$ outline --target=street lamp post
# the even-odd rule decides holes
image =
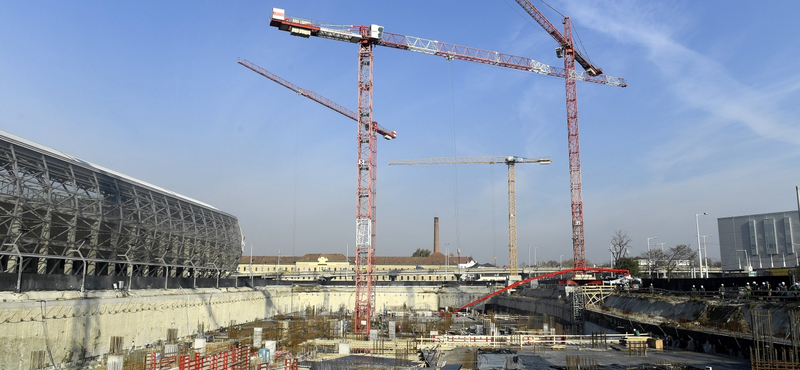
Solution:
[[[530,258],[531,254],[530,255],[531,248],[529,243],[528,245],[528,268],[532,267],[531,266],[531,260]]]
[[[614,261],[613,250],[613,246],[609,248],[610,256],[611,254],[610,268],[614,269]]]
[[[648,254],[647,255],[648,271],[648,275],[652,275],[651,268],[651,262],[652,258],[650,255],[650,240],[653,239],[657,239],[657,237],[648,237],[647,240],[647,250]]]
[[[703,250],[705,254],[705,264],[708,268],[709,264],[708,259],[709,261],[708,255],[706,241],[706,237],[711,237],[711,235],[701,235],[702,239],[703,238],[702,242]],[[705,274],[708,275],[708,273]]]
[[[706,215],[709,213],[705,212],[701,214],[697,214],[696,215],[696,226],[698,250],[698,255],[700,267],[700,278],[704,277],[703,276],[703,268],[702,251],[700,245],[699,219],[699,215]],[[706,278],[708,277],[706,272]]]
[[[251,283],[251,287],[255,286],[254,285],[253,266],[253,243],[251,243],[250,253],[249,270],[250,277]],[[237,280],[238,282],[238,277]]]
[[[650,240],[653,239],[657,239],[657,237],[648,237],[647,240],[647,250],[649,253],[650,249]]]
[[[446,243],[446,253],[445,258],[446,256],[445,265],[445,280],[446,282],[448,278],[448,274],[449,256],[449,244],[451,243]]]
[[[752,271],[752,268],[749,257],[747,253],[747,250],[736,250],[736,252],[743,252],[744,255],[746,260],[745,262],[747,265],[748,269],[748,273]],[[739,258],[737,254],[737,258],[739,262],[739,269],[742,270],[741,260],[740,257]]]
[[[80,291],[82,295],[85,291],[86,270],[87,264],[86,260],[79,249],[80,247],[77,249],[71,249],[66,252],[70,253],[73,252],[77,252],[80,257],[83,266],[82,271],[82,277]],[[83,245],[82,243],[81,246]]]
[[[534,265],[538,267],[538,263],[537,252],[538,247],[534,247]]]
[[[219,289],[219,285],[220,271],[218,267],[217,268],[216,263],[219,258],[217,256],[214,261],[209,263],[211,265],[215,268],[217,272],[216,283],[216,288]]]
[[[664,245],[666,245],[669,243],[656,243],[656,245],[660,245],[661,246],[662,256],[661,258],[666,258],[665,254],[664,253]],[[664,278],[666,278],[666,270],[664,270]]]
[[[23,262],[23,258],[20,250],[17,243],[23,235],[32,230],[28,228],[21,228],[19,234],[14,241],[15,242],[3,244],[3,246],[9,246],[12,248],[9,250],[15,252],[17,255],[17,259],[15,265],[17,272],[17,285],[16,283],[15,293],[21,293],[21,281]]]

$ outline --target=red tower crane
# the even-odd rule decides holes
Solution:
[[[372,72],[373,58],[372,47],[377,45],[444,57],[498,66],[552,76],[601,84],[623,87],[627,86],[624,79],[592,73],[577,72],[547,65],[529,58],[404,35],[385,32],[383,27],[378,25],[339,25],[286,15],[284,9],[274,8],[270,25],[295,36],[307,38],[312,36],[359,44],[358,109],[356,114],[358,119],[358,175],[356,228],[355,333],[367,334],[371,326],[370,321],[375,298],[372,289],[374,285],[375,229],[375,185],[377,164],[374,148],[376,140],[372,119],[372,95],[373,87]]]
[[[569,17],[564,17],[563,21],[564,27],[564,34],[560,33],[529,0],[515,0],[519,5],[549,34],[555,39],[559,46],[556,50],[557,57],[564,59],[566,93],[570,178],[574,266],[577,270],[586,269],[584,237],[584,227],[580,154],[578,114],[577,93],[575,65],[576,60],[589,76],[602,76],[602,69],[596,67],[576,49],[573,42],[571,21]]]
[[[363,200],[361,194],[362,164],[362,154],[366,154],[369,161],[376,161],[377,155],[377,143],[374,139],[376,133],[382,135],[385,139],[390,140],[397,137],[396,131],[390,131],[384,128],[374,121],[370,120],[359,120],[359,115],[352,111],[312,91],[300,87],[264,69],[245,59],[238,62],[238,63],[259,74],[301,95],[319,103],[359,123],[359,132],[365,131],[369,139],[366,143],[370,144],[366,148],[359,145],[359,201]],[[358,293],[359,282],[367,288],[361,287],[362,292],[366,290],[366,295],[374,300],[374,295],[371,294],[371,288],[374,284],[374,249],[365,251],[364,256],[359,256],[357,247],[356,266],[356,284]],[[371,309],[374,305],[374,301],[370,301],[367,309],[370,313],[365,319],[359,319],[364,316],[362,308],[361,315],[356,315],[356,330],[361,329],[360,333],[369,332],[370,324]],[[370,189],[365,194],[374,199],[375,189],[375,175],[374,166],[369,165],[368,174]],[[358,223],[362,218],[357,218],[357,233],[362,230],[358,227],[371,226],[366,222]],[[374,200],[371,200],[371,221],[374,225]],[[365,233],[374,240],[374,230],[371,236]],[[361,122],[371,122],[367,125],[361,124]],[[366,326],[358,324],[366,321]],[[357,300],[356,313],[359,313]],[[361,152],[367,148],[367,153]],[[361,270],[366,266],[365,272]],[[365,261],[358,257],[363,257]]]

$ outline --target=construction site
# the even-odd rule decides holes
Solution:
[[[273,8],[268,21],[271,30],[303,39],[324,38],[357,51],[358,99],[355,111],[240,57],[238,64],[357,123],[355,256],[334,261],[334,255],[320,253],[307,259],[267,258],[254,270],[252,248],[248,266],[244,233],[235,216],[204,203],[0,130],[0,234],[4,235],[0,258],[0,368],[22,370],[67,369],[146,370],[317,370],[430,368],[447,370],[532,369],[598,370],[671,369],[800,370],[800,296],[784,287],[774,292],[763,275],[708,277],[708,262],[699,257],[701,279],[637,279],[614,262],[617,256],[604,268],[587,262],[578,116],[577,85],[587,83],[619,88],[628,87],[626,79],[607,75],[584,54],[568,15],[553,23],[528,0],[515,0],[520,12],[549,35],[562,66],[551,66],[530,58],[385,31],[382,25],[347,25],[289,15],[285,9]],[[556,78],[564,80],[569,171],[571,267],[537,268],[518,259],[516,164],[552,164],[550,157],[490,156],[458,156],[390,161],[388,165],[430,165],[499,164],[507,166],[508,226],[508,266],[483,269],[470,269],[476,261],[440,251],[438,217],[434,217],[434,252],[379,270],[378,257],[390,254],[376,247],[377,144],[380,139],[395,140],[399,134],[373,121],[374,49],[381,47]],[[701,282],[710,288],[699,293],[688,285]]]
[[[730,299],[689,297],[647,290],[619,291],[614,287],[561,285],[557,279],[535,287],[506,291],[460,311],[446,305],[483,295],[486,290],[455,286],[431,288],[378,286],[377,302],[382,305],[389,297],[407,292],[403,303],[375,312],[369,335],[354,333],[353,311],[337,295],[348,295],[347,288],[282,286],[250,288],[194,289],[185,292],[135,291],[114,297],[93,292],[83,298],[63,293],[58,300],[33,291],[27,295],[35,303],[11,302],[6,294],[0,321],[35,335],[22,337],[5,332],[3,367],[45,369],[55,367],[97,369],[295,369],[412,368],[417,367],[479,369],[707,369],[797,369],[800,344],[798,301]],[[28,353],[22,359],[10,353]]]

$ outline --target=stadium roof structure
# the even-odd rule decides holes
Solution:
[[[77,265],[86,266],[89,275],[172,276],[235,270],[243,249],[242,232],[235,217],[203,202],[179,194],[5,132],[0,131],[0,237],[4,238],[0,251],[0,270],[7,272],[22,272],[41,274],[75,274]]]

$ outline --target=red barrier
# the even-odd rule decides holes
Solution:
[[[178,366],[180,370],[245,370],[249,368],[250,358],[250,346],[239,347],[223,352],[208,356],[197,356],[193,359],[188,356],[180,356]],[[151,365],[151,370],[158,370],[161,368],[156,368]]]

